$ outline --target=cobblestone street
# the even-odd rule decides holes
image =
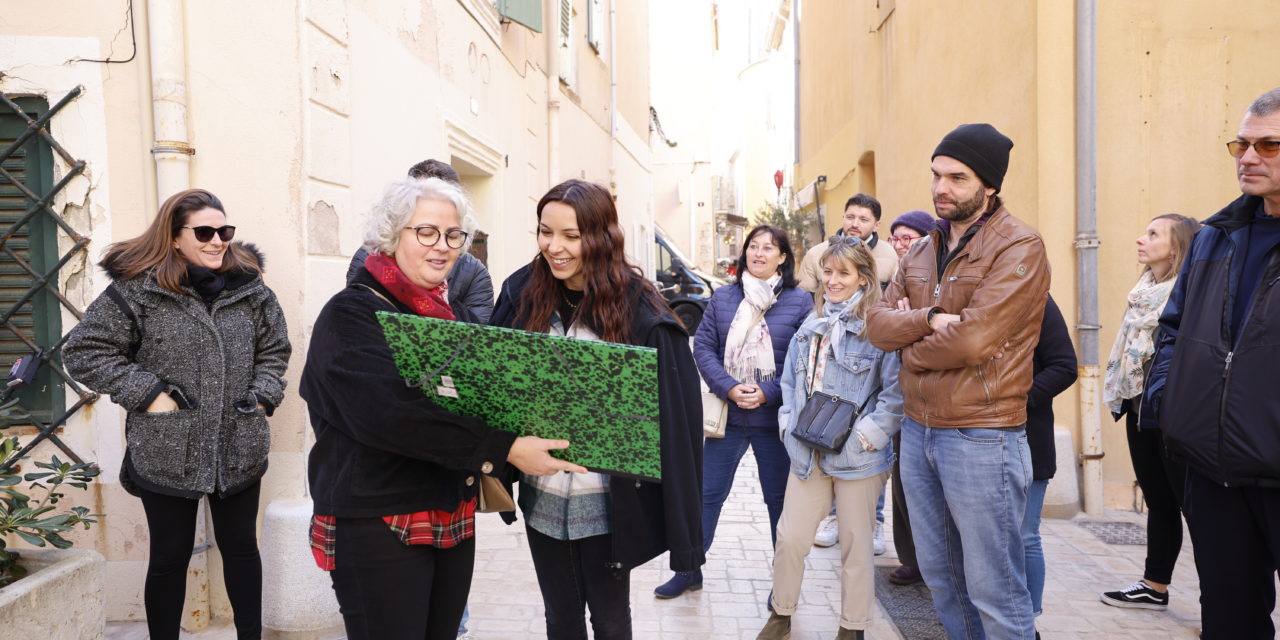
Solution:
[[[671,576],[664,557],[638,568],[632,574],[633,616],[636,639],[687,640],[753,640],[767,617],[765,602],[771,586],[768,521],[756,478],[754,459],[749,452],[742,462],[704,571],[704,590],[666,601],[654,598],[651,589]],[[1080,524],[1089,520],[1080,515],[1074,520],[1043,520],[1044,548],[1049,564],[1043,615],[1036,622],[1044,640],[1177,640],[1198,638],[1199,624],[1198,588],[1188,535],[1174,575],[1169,611],[1112,608],[1099,602],[1098,592],[1123,588],[1142,576],[1144,546],[1108,544]],[[497,516],[483,514],[478,521],[479,548],[470,600],[472,633],[480,640],[532,640],[545,638],[541,600],[522,525],[505,526]],[[793,640],[830,640],[836,633],[839,597],[839,548],[814,548],[808,563],[801,606],[793,622]],[[875,640],[916,639],[900,633],[881,602],[868,638]],[[143,640],[146,636],[144,623],[113,623],[108,626],[108,640]],[[191,640],[232,640],[235,632],[226,624],[198,634],[182,634]],[[1126,511],[1110,511],[1108,521],[1143,525],[1144,516]],[[878,566],[898,566],[892,542],[887,553],[877,558]]]

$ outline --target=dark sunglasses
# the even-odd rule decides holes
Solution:
[[[191,229],[197,241],[202,242],[207,242],[211,241],[215,233],[224,242],[230,242],[234,236],[236,227],[231,225],[225,225],[220,227],[204,226],[181,226],[180,229]]]
[[[1262,140],[1251,143],[1247,141],[1237,139],[1226,143],[1230,155],[1238,159],[1242,157],[1251,145],[1259,157],[1266,158],[1271,158],[1276,156],[1280,151],[1280,141],[1274,140]]]

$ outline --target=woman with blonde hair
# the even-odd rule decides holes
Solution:
[[[1128,295],[1126,311],[1108,360],[1104,381],[1104,401],[1116,419],[1125,416],[1130,456],[1138,483],[1148,507],[1147,555],[1142,579],[1123,589],[1101,593],[1102,603],[1118,607],[1163,610],[1168,607],[1168,588],[1182,544],[1182,494],[1186,471],[1185,465],[1168,459],[1160,431],[1138,429],[1143,392],[1158,339],[1158,322],[1199,224],[1195,219],[1172,213],[1157,216],[1137,239],[1138,262],[1145,266],[1138,281]]]
[[[821,281],[816,309],[805,319],[790,341],[781,379],[783,405],[778,415],[780,432],[790,463],[782,514],[778,524],[774,564],[772,614],[757,640],[781,640],[790,636],[791,618],[798,605],[805,561],[818,526],[835,499],[841,551],[841,615],[837,640],[861,640],[872,620],[875,604],[873,581],[873,534],[877,499],[883,489],[894,458],[891,437],[901,429],[902,399],[898,384],[899,356],[876,349],[865,337],[865,314],[881,298],[872,253],[857,237],[834,236],[821,258]],[[842,447],[834,452],[812,447],[797,436],[800,414],[817,390],[862,407]]]

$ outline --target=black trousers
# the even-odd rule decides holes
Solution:
[[[892,467],[892,488],[893,540],[900,564],[918,569],[914,542],[912,536],[908,507],[903,488],[900,474],[901,442],[900,434],[895,434],[892,438],[896,455]]]
[[[198,500],[164,495],[147,491],[139,487],[138,491],[146,514],[150,540],[150,553],[144,592],[144,601],[150,637],[154,640],[177,640],[185,597],[186,575],[194,543]],[[221,499],[210,494],[208,501],[213,522],[215,539],[223,560],[223,574],[239,640],[258,640],[262,634],[261,613],[262,571],[256,536],[260,483],[255,483],[239,493]]]
[[[629,600],[629,570],[610,570],[612,536],[608,534],[568,541],[558,540],[526,527],[530,550],[544,603],[548,640],[588,640],[584,612],[589,607],[594,640],[631,640],[632,634]]]
[[[1147,553],[1143,578],[1168,585],[1172,580],[1172,575],[1183,541],[1182,511],[1181,504],[1187,471],[1185,465],[1171,460],[1167,457],[1161,432],[1157,430],[1139,430],[1136,423],[1137,413],[1131,410],[1126,413],[1126,430],[1130,454],[1137,481],[1143,493],[1148,510],[1147,535]]]
[[[440,549],[426,545],[404,545],[381,518],[338,518],[336,524],[335,570],[331,572],[331,578],[349,640],[452,640],[456,637],[470,588],[475,555],[475,538],[471,537],[452,548]]]
[[[1186,511],[1200,581],[1203,640],[1272,640],[1275,632],[1271,617],[1275,604],[1275,575],[1280,566],[1280,489],[1223,487],[1207,479],[1192,469],[1187,472]]]

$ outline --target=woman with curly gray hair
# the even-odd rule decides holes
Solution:
[[[510,464],[529,475],[545,475],[565,471],[586,472],[582,467],[550,457],[548,450],[567,448],[568,442],[512,434],[440,408],[418,389],[404,385],[374,312],[382,310],[452,320],[456,318],[446,298],[446,277],[475,227],[470,201],[459,187],[437,178],[405,178],[390,185],[370,214],[364,242],[370,254],[350,285],[327,302],[316,321],[299,390],[306,402],[317,441],[310,454],[309,479],[314,501],[311,541],[316,564],[330,572],[349,639],[402,638],[454,639],[468,594],[474,559],[474,517],[481,474],[501,475]]]

